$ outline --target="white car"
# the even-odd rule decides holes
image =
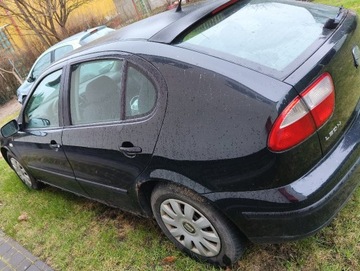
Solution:
[[[64,56],[68,53],[82,46],[111,32],[115,30],[104,26],[99,26],[81,32],[69,37],[62,41],[54,45],[49,48],[43,53],[40,56],[35,62],[32,67],[26,79],[23,83],[17,90],[17,98],[19,103],[23,103],[27,96],[33,84],[40,74],[52,63],[56,61]]]

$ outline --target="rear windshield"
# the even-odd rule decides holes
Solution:
[[[262,65],[276,71],[284,71],[286,67],[296,59],[308,48],[320,39],[325,39],[331,31],[322,27],[329,18],[335,18],[339,9],[325,6],[315,6],[304,3],[292,1],[262,1],[242,1],[229,7],[210,17],[206,18],[180,38],[177,42],[182,46],[188,47],[192,49],[214,55],[218,52],[222,54],[229,55],[233,58],[235,56],[250,62]]]

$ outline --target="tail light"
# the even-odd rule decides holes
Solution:
[[[318,130],[331,116],[335,107],[335,94],[333,81],[329,73],[324,73],[299,96],[297,97],[287,106],[276,120],[270,132],[268,140],[268,146],[271,151],[283,151],[293,147],[304,141]]]

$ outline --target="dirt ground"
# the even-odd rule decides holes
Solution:
[[[0,106],[0,121],[5,118],[20,110],[21,106],[21,105],[15,98],[13,99],[4,105]]]

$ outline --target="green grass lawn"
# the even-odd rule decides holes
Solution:
[[[135,216],[71,194],[54,188],[48,187],[41,191],[30,191],[20,182],[15,174],[7,165],[4,160],[0,157],[0,228],[56,270],[191,270],[217,270],[216,268],[196,262],[179,252],[165,237],[158,228],[154,221]],[[300,241],[274,245],[251,245],[244,256],[231,270],[360,270],[360,190],[359,187],[346,206],[331,224],[315,235]],[[321,0],[316,2],[335,5],[342,5],[360,12],[360,0],[339,1],[335,0]],[[15,115],[0,121],[0,125],[17,116]],[[27,219],[23,221],[17,220],[21,214]]]
[[[321,3],[329,5],[338,6],[342,6],[342,5],[346,8],[352,9],[353,10],[357,12],[357,14],[360,14],[360,1],[358,0],[317,0],[313,2]]]

